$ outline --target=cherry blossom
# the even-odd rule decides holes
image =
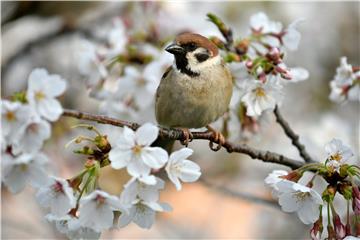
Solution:
[[[293,22],[286,28],[284,32],[285,32],[284,36],[282,38],[283,43],[286,48],[292,51],[297,50],[301,39],[301,35],[299,31],[297,29],[298,24],[304,20],[302,19],[298,19]]]
[[[165,169],[167,173],[169,178],[175,185],[177,190],[181,190],[181,184],[179,180],[179,179],[183,181],[184,182],[193,182],[199,179],[199,178],[201,174],[199,165],[187,159],[193,152],[193,150],[188,148],[184,148],[174,152],[170,155],[169,160]]]
[[[55,121],[59,118],[63,111],[60,103],[54,98],[63,94],[66,88],[66,81],[58,75],[51,75],[44,69],[34,69],[30,74],[28,81],[28,88],[26,97],[31,107],[33,107],[40,115],[50,121]]]
[[[154,124],[146,123],[138,129],[134,131],[127,127],[124,127],[123,133],[114,148],[109,153],[109,158],[111,162],[111,166],[115,169],[120,169],[126,167],[129,174],[134,177],[139,178],[139,177],[149,175],[152,168],[157,169],[163,167],[168,160],[168,154],[164,149],[157,147],[153,147],[149,146],[157,139],[159,129]]]
[[[354,101],[360,101],[360,71],[353,69],[352,65],[347,63],[347,58],[343,56],[340,60],[340,66],[336,70],[336,74],[333,79],[330,83],[331,92],[329,96],[330,100],[338,103],[343,102],[347,100]]]
[[[276,185],[278,188],[279,203],[283,211],[288,212],[296,212],[300,219],[304,224],[309,224],[313,223],[318,219],[319,215],[319,206],[323,204],[321,196],[313,189],[291,181],[285,180],[277,183]]]
[[[6,153],[2,155],[2,181],[9,190],[13,193],[17,193],[24,189],[27,183],[29,183],[35,187],[40,187],[47,183],[48,177],[45,171],[44,167],[47,161],[47,157],[42,153],[26,154],[22,154],[16,157],[10,154]]]
[[[264,181],[269,186],[273,188],[273,192],[272,192],[274,196],[277,196],[278,194],[279,188],[277,187],[277,183],[281,182],[279,181],[284,181],[285,179],[280,177],[288,175],[288,172],[284,170],[275,170],[267,176]]]
[[[16,154],[20,152],[24,152],[31,153],[39,151],[42,147],[45,140],[49,138],[51,134],[51,128],[50,124],[46,121],[40,118],[38,115],[32,114],[27,121],[27,122],[22,125],[19,129],[13,144],[13,152]]]
[[[125,51],[126,49],[126,45],[128,42],[127,34],[126,33],[126,29],[123,22],[120,18],[114,18],[113,21],[113,25],[111,29],[109,31],[107,35],[107,40],[109,47],[106,51],[106,56],[107,58],[111,58]]]
[[[347,146],[343,144],[341,140],[337,139],[332,139],[330,142],[325,145],[325,152],[326,150],[328,156],[327,157],[328,162],[327,165],[332,167],[336,170],[338,171],[341,165],[345,164],[347,160],[351,158],[354,155],[351,149]]]
[[[129,209],[128,213],[125,213],[120,216],[119,221],[119,227],[123,227],[128,225],[131,221],[135,223],[140,227],[150,229],[153,224],[155,221],[156,212],[172,211],[171,210],[171,208],[167,203],[147,202],[140,199],[138,199],[134,201]]]
[[[132,178],[124,187],[124,189],[121,195],[120,199],[122,203],[127,203],[127,204],[131,203],[137,199],[141,199],[148,202],[155,202],[159,200],[159,190],[163,189],[165,184],[164,181],[159,178],[155,178],[155,184],[151,185],[146,184],[140,181],[135,178]]]
[[[80,201],[80,209],[79,224],[83,227],[90,228],[97,232],[101,232],[102,230],[109,229],[113,226],[113,222],[114,216],[113,211],[120,211],[125,214],[125,209],[118,198],[107,193],[99,190],[95,190],[87,196],[82,198]]]
[[[90,228],[81,226],[78,219],[69,215],[64,216],[62,217],[58,217],[52,214],[49,214],[45,216],[45,217],[47,221],[55,223],[55,225],[58,231],[64,234],[70,239],[99,239],[101,234],[100,232],[97,232]]]
[[[70,187],[68,182],[64,179],[53,177],[51,178],[46,186],[41,187],[36,195],[38,202],[44,207],[50,208],[51,212],[54,216],[61,217],[66,215],[71,209],[75,207],[76,203],[76,200],[74,196],[73,189]]]
[[[2,133],[2,137],[3,135],[5,140],[6,138],[10,143],[13,142],[15,137],[18,133],[19,128],[27,121],[29,116],[30,116],[31,110],[29,106],[21,104],[22,103],[16,102],[11,102],[7,100],[1,100],[1,109],[2,115],[1,120],[2,128],[1,126]]]
[[[89,87],[93,87],[97,85],[101,79],[105,79],[108,75],[108,72],[101,58],[102,58],[98,52],[97,47],[95,44],[87,40],[80,40],[78,50],[75,55],[76,55],[77,62],[78,68],[81,74],[87,78],[87,83]]]
[[[250,82],[247,88],[247,92],[241,99],[247,107],[247,116],[259,116],[264,110],[273,109],[275,108],[276,104],[279,104],[282,98],[281,88],[282,88],[279,84],[273,81],[267,81],[264,83],[260,81],[256,80]]]

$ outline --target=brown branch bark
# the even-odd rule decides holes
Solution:
[[[261,160],[265,162],[274,163],[290,167],[290,168],[295,169],[301,167],[304,163],[301,161],[289,158],[277,153],[255,149],[245,144],[236,144],[226,141],[223,147],[230,153],[234,152],[241,153],[245,154],[249,156],[253,159],[257,159]],[[64,109],[63,116],[77,118],[77,119],[86,120],[103,124],[114,125],[112,126],[122,127],[126,126],[134,130],[141,126],[137,123],[125,121],[113,118],[102,115],[98,115],[82,112],[75,110]],[[164,128],[160,127],[159,136],[165,138],[175,140],[183,140],[187,137],[184,134],[184,132],[178,129],[174,129]],[[193,139],[197,139],[208,140],[208,141],[217,143],[219,142],[214,141],[214,137],[212,132],[192,132]]]
[[[300,155],[304,160],[304,161],[308,163],[311,162],[315,162],[307,152],[304,145],[300,143],[299,138],[299,137],[291,128],[288,123],[282,116],[280,113],[278,106],[276,106],[274,110],[274,115],[275,113],[276,120],[283,129],[286,135],[291,139],[292,143],[298,150]]]

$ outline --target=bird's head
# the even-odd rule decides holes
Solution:
[[[201,72],[215,65],[220,64],[221,60],[217,47],[210,40],[205,37],[198,34],[190,33],[184,33],[177,36],[172,44],[168,46],[165,50],[174,55],[175,59],[175,67],[182,73],[186,74],[190,76],[197,76],[201,74]]]

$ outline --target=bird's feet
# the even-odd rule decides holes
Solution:
[[[193,138],[193,136],[191,132],[188,128],[177,128],[181,131],[182,131],[183,136],[184,136],[182,140],[180,141],[182,145],[186,146],[187,147],[190,141],[191,142]]]
[[[210,132],[213,134],[213,138],[209,143],[209,147],[214,151],[219,151],[223,145],[224,145],[226,141],[224,135],[223,137],[222,133],[216,130],[209,125],[208,125],[205,127],[209,130],[207,131]],[[215,143],[219,144],[215,147],[214,148],[214,143]]]

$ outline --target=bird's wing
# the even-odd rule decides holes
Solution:
[[[159,91],[161,84],[161,83],[168,75],[172,68],[172,66],[169,66],[165,72],[164,73],[162,77],[159,85],[156,92],[156,97],[155,101],[157,101],[159,97]]]

